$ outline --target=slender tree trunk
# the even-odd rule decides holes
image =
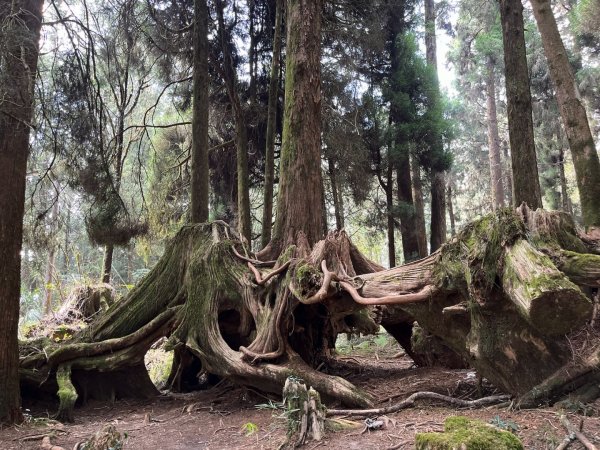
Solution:
[[[114,245],[110,244],[105,246],[102,266],[101,279],[103,283],[110,283],[112,268],[113,257],[114,251]]]
[[[453,237],[456,233],[455,218],[453,209],[452,192],[452,184],[453,183],[449,182],[447,188],[447,203],[450,222],[451,228],[451,234]]]
[[[412,193],[411,173],[409,153],[408,147],[398,148],[400,143],[398,139],[393,139],[390,146],[392,151],[388,157],[388,164],[394,165],[397,173],[398,197],[398,206],[404,261],[408,262],[419,258],[419,250],[417,236],[417,226]],[[392,43],[390,50],[390,77],[392,90],[394,87],[394,79],[402,68],[397,43],[406,27],[405,18],[405,6],[403,1],[398,1],[391,10],[389,21],[390,34],[389,38]],[[390,104],[389,123],[393,126],[402,124],[403,118],[402,106],[392,97]]]
[[[54,276],[55,258],[55,247],[53,246],[49,249],[48,258],[45,279],[45,293],[44,297],[43,310],[46,315],[50,313],[52,309],[52,301],[54,288],[53,283]]]
[[[493,210],[504,207],[504,193],[502,169],[500,153],[500,147],[497,118],[496,99],[494,70],[495,66],[494,61],[491,57],[488,57],[487,65],[486,84],[487,110],[488,141],[489,151],[490,172],[493,204]]]
[[[192,144],[191,164],[192,168],[191,179],[191,223],[207,222],[209,215],[209,174],[208,151],[208,124],[209,116],[208,112],[209,94],[208,88],[210,83],[208,71],[208,10],[206,0],[194,0],[194,42],[193,65],[193,91]]]
[[[514,187],[512,175],[512,162],[508,144],[505,139],[503,142],[503,153],[505,164],[505,169],[503,172],[504,176],[505,184],[507,188],[505,193],[507,200],[507,205],[514,205],[513,198]]]
[[[62,273],[68,273],[69,268],[70,264],[70,249],[69,251],[70,243],[71,221],[71,207],[69,203],[65,201],[66,209],[65,231],[64,242],[63,256]]]
[[[275,26],[273,40],[273,53],[269,84],[269,89],[266,138],[265,161],[265,176],[264,199],[262,229],[261,244],[263,248],[267,246],[271,239],[273,215],[274,175],[274,153],[277,118],[277,108],[279,72],[281,53],[282,38],[281,34],[284,5],[284,0],[276,0],[276,9]]]
[[[216,2],[217,8],[217,14],[219,26],[219,36],[221,43],[221,49],[223,53],[223,72],[228,94],[233,111],[236,135],[237,189],[238,228],[241,236],[243,236],[247,243],[251,245],[251,225],[249,191],[249,178],[248,165],[246,120],[244,111],[238,93],[238,85],[233,64],[232,57],[229,50],[229,44],[231,41],[231,37],[225,27],[223,10],[224,6],[223,1],[219,0]]]
[[[421,258],[426,257],[428,253],[424,207],[423,195],[420,168],[418,162],[415,158],[411,158],[410,162],[411,168],[412,192],[415,210],[415,218],[417,229],[417,240],[419,256]]]
[[[320,81],[321,29],[322,0],[287,0],[287,28],[286,75],[283,132],[280,165],[280,184],[276,218],[273,233],[272,243],[277,247],[296,241],[296,234],[302,230],[311,246],[322,237],[323,229],[321,155],[321,85]]]
[[[503,35],[508,122],[510,144],[512,161],[513,205],[518,206],[524,201],[531,209],[542,208],[541,191],[539,181],[533,131],[532,107],[527,64],[524,31],[522,0],[499,0]]]
[[[20,291],[21,252],[22,244],[26,173],[34,87],[36,75],[43,2],[39,0],[15,0],[0,3],[0,75],[4,81],[0,85],[0,261],[0,309],[2,313],[0,317],[0,423],[20,421],[22,417],[20,409],[18,330]]]
[[[396,170],[397,174],[398,196],[398,202],[403,251],[404,263],[419,259],[418,228],[412,193],[411,171],[409,158],[407,154],[398,161]]]
[[[567,183],[565,171],[564,166],[564,154],[563,147],[560,140],[558,140],[559,144],[559,153],[558,164],[559,174],[561,193],[561,205],[563,211],[573,215],[572,205],[570,199],[567,188]]]
[[[328,158],[328,170],[331,184],[334,207],[334,210],[336,222],[336,229],[340,230],[344,228],[344,219],[343,202],[338,184],[337,175],[336,173],[335,162],[332,158]]]
[[[440,248],[442,244],[446,241],[447,228],[446,227],[446,206],[445,201],[446,189],[445,176],[443,172],[435,172],[432,179],[431,216],[431,226],[430,247],[430,251],[433,252]]]
[[[387,220],[387,229],[388,257],[389,267],[391,268],[396,266],[395,248],[395,227],[393,209],[393,169],[392,165],[388,163],[386,184],[384,187],[386,194]]]
[[[531,0],[534,14],[540,33],[551,76],[556,92],[557,100],[572,154],[581,202],[584,227],[588,228],[592,227],[600,233],[600,160],[598,156],[590,129],[586,111],[581,99],[573,72],[551,8],[551,3],[547,0]]]
[[[48,257],[45,278],[43,310],[45,314],[49,314],[52,309],[52,302],[53,292],[55,288],[53,284],[55,269],[55,262],[57,243],[51,241],[48,251]],[[58,224],[59,204],[58,197],[52,206],[51,217],[52,221],[51,225],[51,229],[56,229]]]
[[[446,222],[446,205],[445,201],[446,189],[445,177],[444,173],[432,169],[431,196],[431,215],[430,248],[431,252],[436,251],[446,240],[447,229]],[[433,69],[435,76],[435,91],[433,94],[435,104],[438,103],[440,95],[437,74],[436,26],[435,4],[434,0],[425,0],[425,39],[427,64]],[[434,137],[436,149],[436,153],[443,154],[443,148],[442,137],[438,135]]]

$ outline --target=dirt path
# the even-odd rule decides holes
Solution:
[[[69,449],[107,424],[114,424],[119,431],[127,434],[125,449],[164,449],[173,450],[196,449],[276,449],[286,438],[285,422],[273,416],[280,415],[281,410],[257,409],[257,404],[268,404],[268,400],[252,391],[223,385],[214,389],[187,394],[167,395],[151,401],[134,401],[122,400],[112,404],[91,403],[76,410],[76,423],[71,425],[63,425],[42,418],[52,415],[47,405],[36,404],[28,405],[35,420],[23,426],[0,429],[0,449],[38,449],[43,435],[55,429],[53,444]],[[556,408],[514,411],[503,408],[492,408],[477,410],[459,410],[426,403],[416,408],[389,415],[385,430],[360,433],[364,427],[338,433],[329,433],[321,443],[308,443],[304,449],[386,449],[403,444],[397,448],[414,449],[414,433],[428,431],[441,431],[444,419],[450,415],[460,414],[515,429],[527,449],[555,449],[566,434],[558,419]],[[413,368],[409,358],[390,358],[373,354],[368,356],[354,356],[341,359],[335,368],[336,372],[361,386],[370,392],[384,404],[401,400],[414,392],[428,390],[465,398],[475,398],[480,392],[487,396],[494,391],[484,383],[481,388],[473,371],[432,368]],[[569,413],[569,418],[577,427],[583,420],[584,432],[595,444],[600,445],[600,418]],[[569,448],[574,450],[585,448],[574,442]],[[593,406],[600,412],[600,402]]]

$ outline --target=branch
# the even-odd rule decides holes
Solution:
[[[584,446],[588,450],[598,450],[596,446],[592,443],[589,440],[582,432],[578,430],[572,425],[564,414],[560,414],[560,421],[567,430],[569,434],[576,437]]]
[[[274,276],[286,270],[290,266],[290,261],[288,261],[280,267],[276,269],[271,272],[264,278],[262,278],[262,275],[250,261],[247,262],[249,268],[250,268],[255,276],[256,281],[258,285],[263,285],[270,279]]]
[[[360,416],[383,415],[393,413],[413,406],[417,400],[426,399],[439,400],[448,403],[453,406],[468,408],[488,406],[504,402],[511,398],[507,395],[500,395],[484,397],[476,400],[465,400],[451,397],[433,392],[416,392],[401,402],[395,405],[382,408],[368,409],[359,410],[357,409],[342,410],[334,409],[327,410],[326,416],[337,416],[341,415],[348,416]]]

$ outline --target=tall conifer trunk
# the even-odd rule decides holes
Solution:
[[[261,244],[263,248],[267,246],[271,239],[273,215],[274,175],[274,147],[276,131],[277,117],[277,104],[279,85],[278,87],[282,39],[281,33],[284,4],[284,0],[276,0],[275,25],[273,40],[273,52],[269,83],[267,122],[266,138],[265,161],[264,200],[262,227]]]
[[[247,243],[251,245],[251,225],[249,191],[249,180],[247,146],[247,136],[245,112],[242,106],[238,91],[238,85],[232,58],[229,48],[231,37],[225,26],[224,15],[224,2],[221,0],[216,1],[217,9],[217,16],[219,25],[218,32],[221,45],[221,50],[223,54],[223,63],[222,70],[229,99],[232,107],[235,124],[236,161],[237,183],[237,205],[238,227],[241,236],[243,236]]]
[[[209,215],[209,174],[208,151],[208,104],[209,100],[208,47],[208,12],[206,0],[195,0],[194,7],[193,93],[192,142],[192,156],[191,163],[192,167],[191,182],[191,223],[207,222]]]
[[[492,190],[493,210],[504,207],[504,191],[502,169],[500,154],[500,148],[497,118],[495,81],[494,72],[494,60],[489,56],[486,66],[487,73],[486,76],[486,86],[488,141],[491,184]]]
[[[433,168],[432,172],[431,189],[431,218],[430,251],[434,253],[446,240],[447,229],[446,222],[446,204],[445,199],[446,191],[445,174]],[[435,32],[436,28],[435,23],[436,18],[435,11],[435,4],[434,0],[425,0],[425,33],[426,57],[428,66],[432,69],[435,77],[435,83],[433,97],[433,103],[437,104],[440,100],[439,84],[437,74],[437,60],[436,37]],[[436,135],[434,138],[435,152],[439,154],[443,152],[442,136]]]
[[[555,89],[561,115],[566,132],[573,159],[581,203],[584,226],[588,228],[594,228],[600,237],[600,161],[590,129],[586,111],[581,98],[569,59],[559,32],[551,7],[550,0],[531,0],[534,14],[540,33],[551,76]]]
[[[275,248],[295,242],[298,232],[304,233],[311,246],[323,236],[323,202],[321,164],[321,75],[320,65],[322,0],[287,0],[287,37],[285,96],[283,131],[280,166],[280,179],[276,219],[273,232],[272,242]]]
[[[20,421],[22,415],[20,409],[18,330],[20,291],[20,277],[26,173],[32,112],[33,96],[37,65],[43,1],[39,0],[15,0],[0,3],[0,68],[2,81],[0,85],[0,258],[0,309],[2,313],[0,317],[0,423]]]
[[[533,209],[542,207],[541,192],[539,181],[533,131],[532,108],[525,43],[523,16],[523,8],[521,0],[499,0],[503,35],[508,122],[513,178],[513,205],[518,206],[524,201]]]

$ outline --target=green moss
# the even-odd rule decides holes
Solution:
[[[523,450],[523,446],[518,437],[507,431],[502,430],[480,421],[460,416],[452,416],[447,418],[444,424],[445,433],[418,433],[415,438],[416,450],[453,450],[457,449],[474,450]]]
[[[308,263],[301,263],[296,266],[295,273],[296,283],[302,296],[312,295],[320,286],[321,278],[321,273],[312,265]]]

